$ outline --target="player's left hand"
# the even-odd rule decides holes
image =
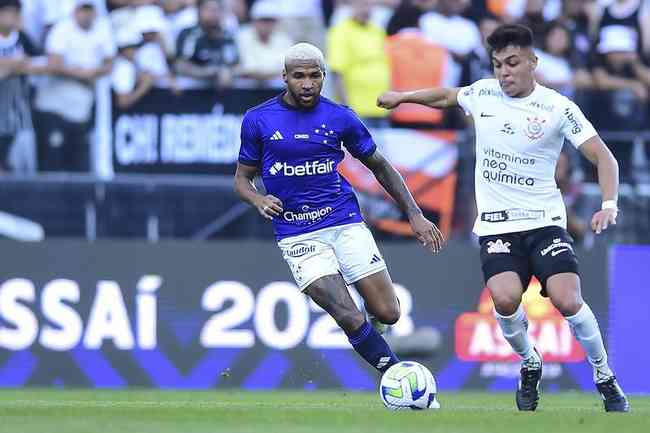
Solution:
[[[427,219],[421,214],[417,214],[410,217],[409,220],[411,227],[416,237],[422,244],[426,248],[435,253],[439,252],[444,242],[444,237],[436,225]]]
[[[596,234],[600,234],[602,231],[607,229],[609,225],[616,225],[616,220],[618,211],[615,209],[604,209],[595,213],[591,221],[591,227]]]

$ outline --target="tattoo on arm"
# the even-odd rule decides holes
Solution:
[[[373,173],[377,180],[393,199],[397,202],[401,209],[409,215],[422,213],[407,187],[402,177],[392,165],[379,151],[375,151],[371,156],[362,161]]]

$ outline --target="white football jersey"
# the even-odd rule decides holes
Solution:
[[[537,84],[529,96],[522,98],[511,98],[503,93],[497,79],[483,79],[459,90],[458,101],[468,116],[473,115],[476,137],[475,189],[478,213],[473,232],[480,236],[523,231],[553,225],[566,228],[566,208],[554,178],[556,164],[565,139],[577,148],[587,140],[598,134],[575,103],[553,90]]]

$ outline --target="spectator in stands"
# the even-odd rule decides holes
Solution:
[[[160,0],[124,0],[117,3],[112,7],[109,7],[110,13],[109,15],[112,27],[115,32],[119,31],[123,28],[135,28],[137,19],[136,14],[139,9],[144,6],[157,6],[159,1]]]
[[[171,43],[170,45],[175,51],[175,44],[181,31],[188,28],[198,25],[198,12],[195,5],[191,5],[184,0],[161,0],[161,4],[163,8],[167,25],[168,34]]]
[[[490,78],[494,78],[492,60],[489,56],[489,48],[487,42],[487,37],[502,23],[498,17],[490,13],[486,13],[479,21],[478,25],[482,42],[481,46],[475,48],[469,55],[464,67],[464,71],[462,81],[463,85],[469,85],[481,79]]]
[[[69,18],[74,12],[76,5],[76,0],[22,0],[22,9],[23,29],[39,47],[44,47],[45,37],[50,28],[59,21]],[[105,0],[91,0],[98,15],[103,16],[107,13]]]
[[[638,52],[646,56],[650,56],[650,8],[648,2],[643,0],[612,0],[607,7],[603,9],[598,23],[598,36],[602,39],[602,32],[610,28],[624,27],[635,35],[636,45],[635,47]]]
[[[401,0],[373,0],[372,5],[373,5],[370,16],[369,22],[386,30],[388,24],[396,9],[400,4]],[[330,18],[330,22],[329,27],[338,24],[338,22],[351,17],[353,13],[353,7],[356,0],[335,0],[336,8]]]
[[[538,64],[535,72],[537,81],[543,85],[554,89],[566,96],[572,97],[574,93],[574,72],[569,60],[571,51],[571,38],[568,29],[558,22],[550,23],[544,39],[542,48],[537,50]]]
[[[176,80],[175,74],[173,74],[168,62],[169,53],[170,51],[165,43],[167,31],[167,24],[162,9],[157,6],[150,5],[139,7],[135,15],[135,20],[134,25],[141,32],[144,43],[138,50],[136,54],[136,63],[139,69],[150,73],[154,78],[154,86],[158,88],[170,89],[177,93],[179,90]]]
[[[282,0],[282,2],[275,2],[281,15],[280,26],[290,37],[293,41],[311,43],[319,47],[323,47],[326,31],[322,8],[322,0]]]
[[[452,86],[460,85],[463,66],[469,59],[472,52],[483,47],[481,36],[477,25],[472,21],[462,16],[470,4],[470,0],[439,0],[437,7],[420,18],[420,27],[428,40],[447,49],[452,56],[454,65],[449,66],[454,69],[452,73],[458,77],[456,82]]]
[[[606,131],[614,131],[619,130],[632,131],[640,129],[644,126],[645,118],[645,109],[648,99],[648,85],[650,85],[650,70],[642,64],[638,51],[637,38],[638,34],[633,29],[623,26],[609,26],[602,29],[597,49],[598,54],[594,68],[594,79],[598,88],[607,91],[607,102],[599,105],[602,116],[600,128]],[[631,160],[632,144],[630,140],[608,140],[609,146],[619,163],[621,170],[621,181],[626,182],[631,181]]]
[[[37,110],[35,122],[39,149],[39,169],[44,170],[56,170],[89,171],[89,149],[88,134],[91,124],[92,110],[95,99],[95,81],[111,72],[112,61],[116,51],[108,21],[98,19],[93,0],[77,0],[73,16],[58,23],[53,27],[46,40],[46,53],[48,57],[48,64],[53,74],[38,89],[35,105]]]
[[[402,0],[401,4],[396,9],[388,23],[387,30],[388,36],[396,34],[405,29],[415,29],[419,30],[420,26],[420,19],[422,15],[434,9],[438,2],[438,0]]]
[[[25,33],[19,30],[21,19],[21,2],[17,0],[0,0],[0,174],[11,169],[15,171],[26,173],[34,173],[36,165],[36,156],[30,102],[30,90],[26,75],[48,72],[46,66],[38,64],[36,57],[40,53]]]
[[[139,30],[131,29],[125,27],[119,30],[116,35],[116,43],[119,54],[114,63],[111,77],[112,87],[116,97],[115,100],[120,109],[127,109],[134,105],[150,91],[154,83],[154,78],[150,73],[138,69],[135,62],[137,50],[141,47],[144,41]]]
[[[590,64],[589,59],[593,54],[591,32],[594,25],[594,18],[596,2],[593,0],[565,0],[561,17],[557,20],[566,27],[570,34],[570,43],[571,51],[569,55],[569,59],[574,71],[574,84],[577,89],[586,88],[593,88],[594,84],[591,72],[589,69]],[[581,106],[581,100],[575,101]]]
[[[281,88],[285,85],[282,80],[283,58],[277,54],[285,52],[294,44],[287,34],[277,27],[278,17],[277,5],[271,0],[258,0],[251,9],[250,15],[252,22],[241,29],[237,37],[238,50],[240,54],[240,62],[236,75],[244,80],[238,80],[237,86],[250,87],[276,87]]]
[[[221,0],[199,0],[199,25],[184,30],[180,33],[177,43],[177,54],[176,70],[178,74],[195,79],[191,86],[207,88],[211,87],[220,89],[231,86],[234,75],[234,68],[239,61],[239,54],[233,34],[224,28],[223,21],[225,13]]]
[[[375,103],[376,97],[390,89],[390,71],[386,49],[386,34],[384,30],[369,22],[372,5],[372,0],[357,0],[353,5],[352,16],[330,28],[327,38],[327,47],[329,71],[338,100],[343,104],[348,105],[363,119],[367,126],[372,127],[388,126],[387,116],[388,112],[377,107]]]
[[[486,0],[486,4],[488,11],[498,16],[505,22],[509,22],[522,21],[528,24],[536,25],[541,23],[542,27],[538,29],[540,35],[543,36],[543,22],[557,19],[560,14],[563,0]]]

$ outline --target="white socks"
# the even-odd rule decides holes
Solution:
[[[614,375],[607,363],[607,354],[605,350],[601,333],[596,319],[588,304],[584,303],[576,315],[565,317],[569,324],[575,336],[587,354],[588,361],[594,367],[594,381],[597,383],[605,381]]]
[[[537,364],[541,365],[541,360],[534,350],[527,332],[528,322],[525,312],[521,303],[515,313],[509,316],[501,316],[495,309],[495,316],[501,328],[504,337],[512,347],[514,351],[522,357],[524,364],[531,368],[540,368],[533,365]]]
[[[596,319],[588,304],[584,303],[579,311],[573,316],[565,317],[568,322],[573,333],[585,351],[589,362],[594,369],[594,381],[598,383],[606,381],[614,375],[608,364],[608,360],[600,330]],[[501,328],[504,337],[512,347],[515,352],[523,358],[522,366],[533,369],[541,367],[541,359],[534,349],[527,332],[528,319],[521,303],[515,313],[509,316],[503,316],[495,311],[495,316]]]

